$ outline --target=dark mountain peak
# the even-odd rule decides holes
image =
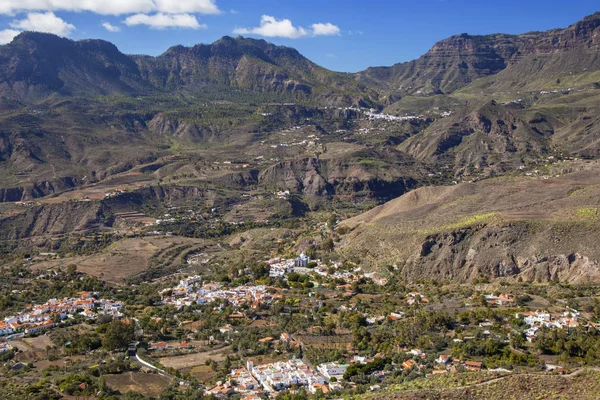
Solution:
[[[162,54],[159,56],[170,56],[184,54],[190,51],[190,48],[182,45],[176,45],[169,48]]]
[[[600,12],[595,12],[595,13],[590,15],[583,18],[582,22],[591,21],[600,21]]]
[[[13,46],[47,48],[63,48],[73,46],[74,42],[72,40],[53,34],[29,31],[18,34],[8,46]]]
[[[467,85],[479,78],[496,74],[522,61],[540,56],[557,57],[561,54],[568,60],[578,60],[587,54],[600,51],[600,13],[596,13],[564,29],[556,29],[544,32],[531,32],[517,35],[507,34],[473,35],[462,33],[437,42],[427,53],[418,59],[410,62],[397,64],[391,67],[370,68],[358,74],[362,80],[385,88],[390,88],[401,93],[419,93],[423,94],[442,93],[449,93]],[[583,57],[588,61],[582,61],[575,67],[579,69],[586,68],[590,70],[597,69],[594,57]],[[576,66],[568,67],[569,61],[562,68],[567,70]]]
[[[122,54],[118,48],[112,43],[104,40],[98,39],[88,39],[75,42],[80,48],[87,50],[100,51],[108,53],[115,53]]]
[[[99,39],[88,39],[76,41],[49,33],[33,32],[23,32],[16,36],[8,46],[20,47],[32,51],[39,51],[57,56],[59,55],[66,56],[73,52],[79,51],[90,52],[97,52],[115,55],[123,55],[116,46],[110,42]]]

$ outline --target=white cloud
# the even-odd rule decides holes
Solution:
[[[47,12],[45,13],[29,13],[25,19],[19,20],[15,20],[9,24],[13,28],[21,30],[43,32],[51,33],[62,36],[68,36],[75,28],[75,26],[66,22],[57,16],[52,12]]]
[[[307,30],[301,27],[295,27],[289,19],[278,20],[272,16],[262,15],[259,27],[249,28],[238,28],[234,30],[234,34],[251,34],[269,37],[281,37],[295,39],[310,34]]]
[[[112,32],[120,32],[121,30],[121,28],[112,24],[108,22],[103,22],[102,25],[107,31]]]
[[[339,27],[330,23],[314,23],[316,24],[312,24],[312,28],[314,36],[329,36],[340,35],[340,31],[341,32]]]
[[[0,14],[13,14],[18,12],[37,11],[68,11],[77,12],[88,11],[99,14],[108,15],[116,15],[143,12],[151,12],[157,8],[153,0],[0,0]]]
[[[190,13],[213,14],[219,14],[220,11],[215,2],[215,0],[154,0],[158,11],[161,12],[178,14],[181,13]]]
[[[16,36],[21,32],[19,31],[10,29],[0,30],[0,45],[3,45],[11,42],[14,38]]]
[[[214,0],[0,0],[0,14],[7,14],[12,15],[18,12],[49,11],[67,11],[78,12],[89,11],[97,14],[108,15],[121,15],[126,14],[160,12],[176,14],[183,13],[219,14],[220,12]]]
[[[127,17],[123,22],[128,26],[145,25],[154,29],[177,28],[200,29],[207,29],[207,24],[200,24],[194,15],[188,14],[172,14],[158,13],[152,15],[142,14],[138,14]]]
[[[277,20],[274,16],[262,15],[259,27],[249,28],[237,28],[232,32],[235,34],[250,34],[268,37],[280,37],[294,39],[310,35],[317,36],[329,36],[340,35],[341,31],[339,27],[330,23],[316,23],[311,25],[311,29],[306,29],[302,27],[295,27],[290,19]]]

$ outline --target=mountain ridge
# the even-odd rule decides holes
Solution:
[[[204,90],[211,84],[229,88],[261,92],[269,92],[301,98],[311,96],[327,102],[330,97],[335,102],[350,104],[360,102],[368,91],[345,74],[333,72],[319,66],[304,57],[296,49],[271,44],[266,41],[240,37],[234,38],[226,36],[210,44],[199,44],[192,47],[173,46],[159,56],[125,55],[112,43],[97,39],[75,41],[54,35],[34,32],[20,33],[11,43],[0,47],[0,94],[8,98],[33,103],[53,94],[70,96],[84,93],[88,95],[124,94],[133,96],[155,92],[175,92],[183,90],[193,93]]]
[[[493,75],[520,61],[522,57],[532,54],[550,54],[557,51],[565,51],[577,49],[597,52],[600,48],[600,12],[588,16],[564,29],[555,29],[543,32],[531,32],[514,35],[501,33],[485,35],[458,34],[435,43],[431,49],[418,59],[385,67],[372,67],[358,73],[360,79],[395,93],[403,95],[426,92],[433,94],[450,93],[469,84],[478,78]],[[445,67],[440,70],[440,65]]]

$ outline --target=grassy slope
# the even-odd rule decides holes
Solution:
[[[399,400],[415,400],[419,399],[440,400],[510,400],[533,399],[555,400],[570,399],[592,400],[597,398],[600,387],[600,373],[595,371],[586,371],[571,377],[545,375],[533,376],[511,376],[485,384],[477,384],[474,374],[469,374],[465,377],[460,375],[453,377],[435,377],[399,385],[387,391],[360,397],[366,399]],[[485,380],[491,379],[484,374],[480,374],[480,379]]]
[[[570,171],[577,168],[582,170],[557,177],[542,179],[527,177],[505,177],[447,187],[428,187],[415,190],[359,216],[346,220],[342,224],[355,230],[344,239],[342,250],[348,254],[360,255],[361,259],[375,266],[414,264],[414,268],[425,263],[425,273],[440,277],[447,273],[455,277],[465,265],[474,264],[474,268],[490,267],[502,261],[514,260],[520,257],[527,259],[542,255],[579,253],[597,261],[600,257],[594,233],[600,231],[600,220],[596,212],[600,206],[597,199],[600,192],[599,163],[593,162],[575,167],[568,163],[560,163],[539,172],[552,176]],[[434,247],[429,252],[422,246],[431,241]],[[462,278],[468,278],[472,270],[464,270]],[[415,271],[405,270],[403,274],[414,277]],[[456,239],[457,232],[465,233],[465,238]],[[467,254],[472,247],[477,253]],[[439,272],[440,264],[448,264]]]

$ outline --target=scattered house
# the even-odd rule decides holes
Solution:
[[[269,336],[269,337],[262,338],[258,340],[258,343],[268,343],[273,341],[274,339],[274,338]]]
[[[447,365],[451,363],[452,361],[452,357],[451,359],[450,355],[441,354],[436,360],[437,363],[443,365]]]
[[[229,325],[226,325],[218,329],[222,333],[229,333],[233,332],[233,328]]]
[[[154,344],[151,347],[152,350],[160,351],[161,350],[167,350],[168,348],[168,344],[164,342],[158,342]]]
[[[235,391],[233,387],[228,383],[223,384],[219,382],[214,386],[213,387],[206,390],[205,391],[205,395],[213,395],[219,398],[226,398],[231,395],[235,394]]]
[[[11,344],[7,343],[0,343],[0,354],[6,352],[10,351],[14,348],[13,347]]]
[[[3,321],[0,321],[0,336],[9,335],[13,333],[14,333],[14,328],[10,325]]]
[[[482,362],[472,361],[465,361],[465,368],[470,371],[480,371],[482,368]]]
[[[316,382],[311,384],[310,384],[308,388],[310,393],[315,394],[318,390],[319,392],[320,389],[323,394],[327,394],[331,391],[328,385],[323,384]]]
[[[332,362],[328,363],[321,364],[317,367],[317,371],[319,372],[328,379],[335,377],[339,380],[339,377],[343,377],[349,365],[345,364],[341,364]]]
[[[501,295],[489,294],[485,295],[484,297],[488,304],[493,305],[500,305],[498,306],[507,305],[512,305],[515,303],[515,299],[513,295],[508,293],[506,294],[499,294]]]
[[[406,353],[409,354],[411,354],[420,357],[426,353],[423,352],[419,349],[413,349]]]
[[[179,349],[184,350],[190,350],[192,348],[190,344],[185,342],[179,344]]]
[[[280,340],[281,340],[285,342],[290,342],[291,340],[291,338],[289,334],[284,332],[280,336]]]
[[[412,368],[416,366],[417,365],[415,361],[411,360],[407,360],[402,363],[402,365],[403,369],[407,370]]]
[[[402,319],[404,317],[404,313],[402,312],[395,313],[393,312],[389,315],[390,320],[395,321]]]

